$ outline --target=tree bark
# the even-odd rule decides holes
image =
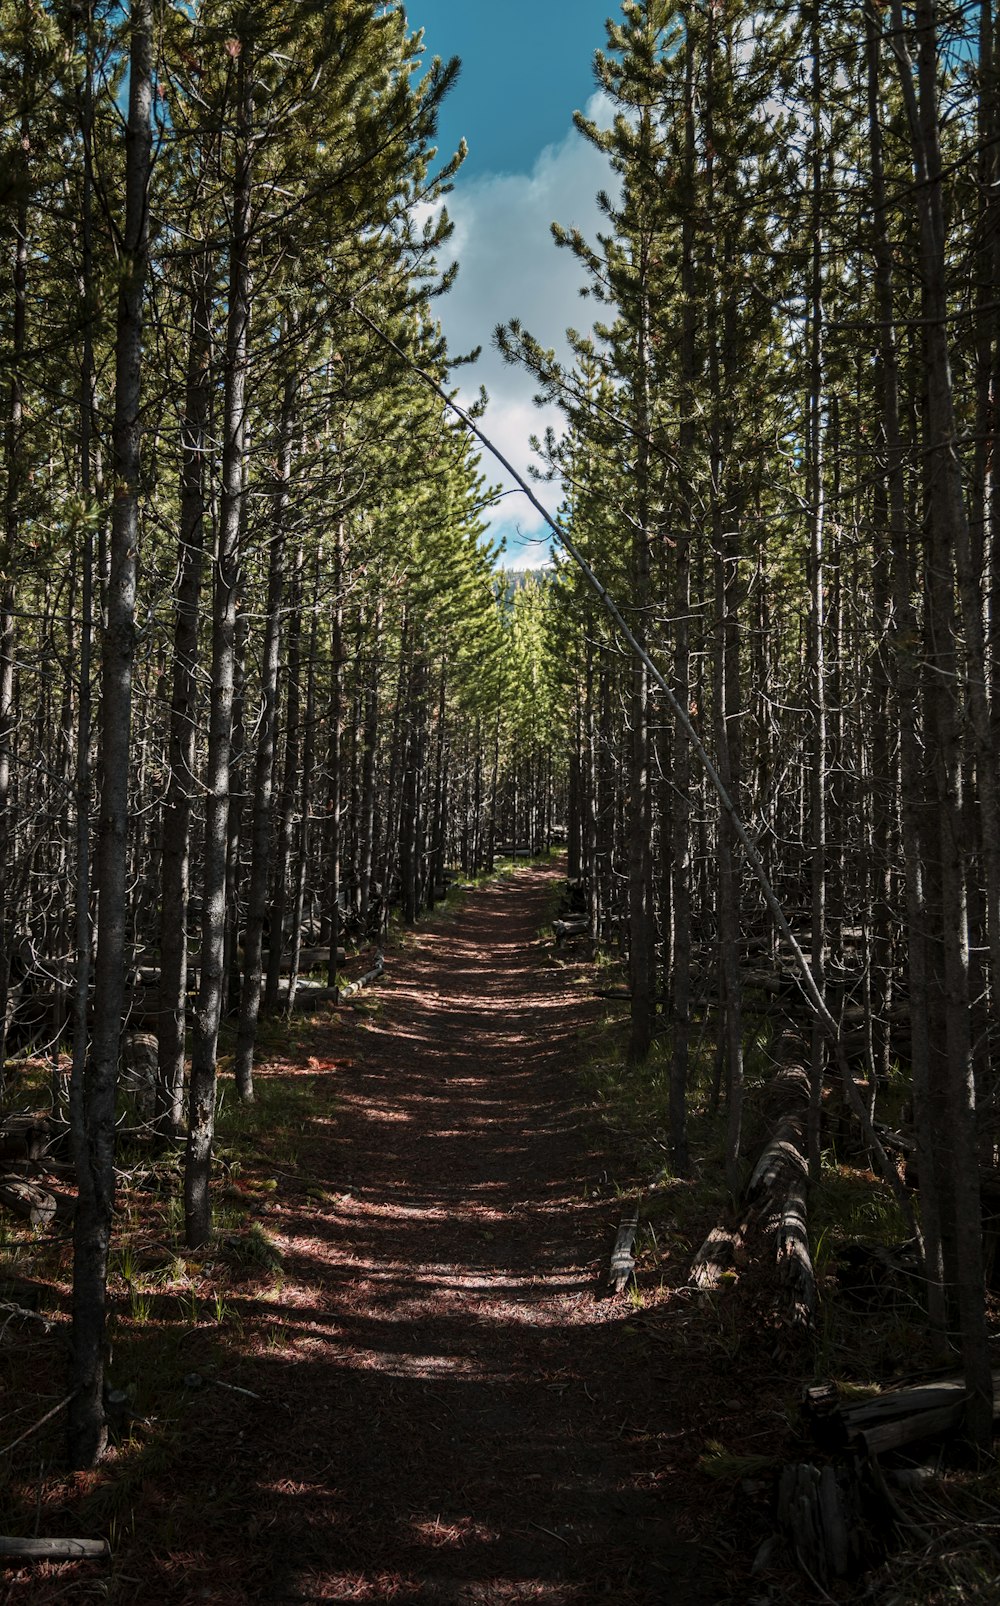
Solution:
[[[271,849],[271,829],[279,682],[279,663],[283,598],[287,514],[292,458],[292,434],[295,400],[295,381],[290,375],[285,382],[280,424],[278,465],[274,495],[261,678],[262,707],[255,764],[250,882],[244,945],[244,965],[234,1069],[238,1095],[242,1102],[253,1102],[253,1060],[261,995],[263,934],[266,916]],[[270,939],[280,947],[280,929]]]
[[[74,1229],[71,1378],[73,1393],[68,1425],[69,1457],[73,1468],[93,1466],[108,1444],[103,1402],[106,1312],[106,1280],[114,1197],[115,1093],[126,970],[126,857],[129,815],[129,767],[135,630],[141,425],[142,323],[148,249],[147,195],[151,161],[152,55],[152,0],[134,0],[130,18],[130,70],[126,152],[124,249],[118,296],[113,442],[115,495],[112,512],[107,623],[103,639],[101,805],[98,868],[99,901],[92,1054],[73,1098],[73,1144],[79,1194]]]
[[[363,744],[359,865],[360,893],[360,914],[363,925],[367,926],[371,904],[376,832],[376,777],[378,753],[379,689],[382,625],[382,601],[378,598],[371,624],[371,643],[366,659],[367,671],[363,692]]]
[[[246,39],[238,55],[236,161],[229,260],[223,430],[222,490],[214,584],[210,721],[205,785],[206,812],[199,997],[194,1025],[185,1185],[186,1240],[190,1248],[200,1247],[211,1234],[210,1174],[215,1115],[217,1042],[225,991],[225,937],[227,902],[227,870],[238,579],[244,491],[245,416],[251,306],[250,245],[251,207],[251,74]]]
[[[264,1011],[270,1015],[278,1008],[279,982],[286,924],[293,898],[293,860],[295,816],[299,789],[299,758],[302,740],[301,719],[302,582],[303,552],[300,544],[297,552],[292,580],[286,650],[287,662],[285,705],[286,712],[284,756],[277,837],[277,861],[268,950],[268,962],[264,998]]]
[[[178,1134],[182,1128],[188,976],[188,919],[191,817],[197,786],[196,772],[198,624],[205,538],[205,459],[210,400],[210,337],[207,262],[198,265],[191,298],[184,417],[181,432],[180,516],[177,607],[175,621],[169,739],[169,776],[163,814],[161,869],[161,908],[158,1061],[155,1107],[156,1126],[164,1134]]]
[[[934,719],[932,763],[937,796],[943,924],[943,975],[947,1057],[945,1099],[949,1114],[950,1163],[948,1169],[955,1223],[955,1262],[945,1269],[957,1290],[963,1359],[969,1396],[965,1425],[972,1443],[987,1449],[992,1443],[992,1384],[986,1323],[973,1061],[969,1021],[966,868],[961,789],[961,668],[954,617],[954,590],[957,579],[962,595],[972,682],[982,679],[982,687],[970,696],[977,746],[981,738],[981,698],[985,696],[985,668],[967,598],[969,534],[963,489],[949,350],[945,220],[937,87],[937,29],[933,0],[916,0],[915,17],[918,42],[917,86],[908,54],[900,0],[892,0],[893,44],[910,131],[917,181],[927,377],[928,568],[929,646],[934,683],[930,701]],[[996,810],[987,828],[984,808],[984,839],[990,900],[994,897],[993,875],[997,868],[985,832],[997,830]],[[995,760],[992,752],[979,782],[986,806]]]
[[[4,1092],[10,960],[10,934],[8,928],[13,840],[11,825],[11,766],[16,717],[15,694],[15,640],[16,570],[19,559],[21,506],[25,468],[23,457],[24,407],[23,403],[28,253],[28,220],[30,125],[26,110],[20,118],[20,138],[12,175],[16,196],[15,233],[11,276],[13,296],[9,381],[4,438],[3,548],[0,560],[0,1097]],[[22,83],[22,94],[27,101],[27,83]]]
[[[675,553],[674,602],[674,683],[679,697],[690,707],[690,657],[691,549],[694,526],[693,489],[693,457],[696,441],[694,394],[697,362],[694,188],[696,167],[695,86],[695,39],[689,24],[685,31],[684,101],[685,113],[684,179],[687,192],[682,225],[681,254],[681,374],[682,394],[680,444],[682,483],[681,522]],[[669,1107],[671,1157],[676,1174],[686,1174],[690,1162],[687,1121],[691,1001],[690,997],[691,945],[691,763],[689,738],[680,721],[674,721],[671,766],[673,793],[671,852],[673,937],[672,945],[671,1006],[672,1044]]]
[[[873,198],[875,281],[880,321],[879,340],[882,386],[882,421],[887,453],[887,479],[894,621],[893,641],[900,742],[900,829],[904,862],[911,1027],[911,1055],[916,1139],[921,1166],[921,1220],[924,1243],[924,1267],[930,1325],[942,1337],[946,1326],[941,1216],[930,1104],[930,1054],[927,1005],[928,983],[928,931],[925,876],[922,858],[922,828],[924,784],[919,723],[920,691],[916,649],[920,634],[912,597],[905,477],[906,457],[900,422],[900,373],[893,321],[894,302],[892,246],[887,234],[879,88],[880,31],[873,12],[866,15],[869,138]]]
[[[821,119],[823,87],[819,1],[811,9],[811,247],[809,331],[809,387],[807,417],[806,499],[809,511],[811,601],[809,639],[810,698],[812,719],[810,788],[811,908],[811,963],[818,991],[825,998],[827,886],[827,719],[825,629],[825,507],[824,444],[823,149]],[[827,1046],[819,1018],[813,1018],[810,1049],[810,1096],[807,1142],[809,1181],[819,1183],[821,1164],[822,1093]]]
[[[345,552],[345,536],[344,519],[339,519],[336,525],[333,550],[333,597],[331,617],[331,651],[328,750],[327,843],[327,906],[330,940],[328,986],[336,988],[341,929],[341,880],[343,781],[344,625],[343,575]]]

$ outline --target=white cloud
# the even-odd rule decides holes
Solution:
[[[511,549],[505,556],[503,566],[512,570],[540,569],[550,567],[552,557],[550,543],[546,538],[536,540],[527,540],[516,550]]]
[[[494,327],[515,318],[545,346],[566,357],[565,328],[587,326],[591,315],[578,296],[587,275],[570,250],[557,248],[550,233],[554,220],[593,241],[602,222],[596,194],[610,186],[612,177],[606,158],[571,127],[562,141],[541,151],[530,173],[489,175],[463,184],[460,175],[447,206],[455,228],[448,248],[461,264],[454,288],[436,305],[453,355],[483,347],[477,364],[457,371],[461,399],[468,404],[484,384],[491,398],[483,429],[523,475],[532,461],[528,437],[542,435],[549,424],[559,432],[563,424],[558,409],[534,407],[535,382],[523,370],[507,365],[493,346]],[[503,498],[490,517],[492,534],[507,534],[510,559],[514,558],[519,534],[533,545],[532,565],[546,549],[543,520],[520,493]],[[536,486],[539,500],[554,514],[562,497],[559,484]],[[587,116],[604,124],[611,113],[606,97],[599,93],[587,104]],[[490,483],[513,484],[486,453],[483,466]]]

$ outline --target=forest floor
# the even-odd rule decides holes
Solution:
[[[785,1446],[801,1366],[749,1312],[693,1296],[684,1286],[691,1250],[713,1218],[711,1201],[682,1223],[683,1189],[671,1181],[657,1216],[655,1264],[626,1295],[607,1295],[608,1260],[634,1179],[583,1070],[605,1025],[589,961],[558,956],[542,935],[560,885],[554,867],[527,867],[479,889],[389,953],[385,979],[354,1006],[302,1021],[260,1068],[256,1110],[222,1112],[220,1233],[203,1260],[177,1249],[176,1180],[152,1163],[134,1166],[123,1205],[123,1246],[115,1259],[112,1381],[131,1425],[95,1474],[61,1474],[58,1420],[8,1457],[0,1525],[6,1533],[101,1534],[112,1541],[110,1562],[8,1566],[0,1576],[0,1603],[106,1600],[184,1606],[197,1602],[537,1603],[698,1606],[788,1600],[798,1591],[790,1575],[749,1576],[755,1548],[769,1530],[770,1482],[754,1474]],[[34,1381],[30,1402],[0,1407],[5,1445],[63,1393],[57,1350],[66,1330],[68,1248],[44,1277],[27,1252],[0,1297],[34,1304],[55,1322],[54,1336],[15,1325],[0,1348],[4,1391]]]

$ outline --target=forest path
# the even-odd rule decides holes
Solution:
[[[272,1337],[229,1375],[263,1397],[257,1406],[234,1395],[228,1504],[241,1508],[247,1550],[214,1576],[219,1600],[486,1603],[718,1603],[729,1597],[691,1534],[690,1504],[679,1503],[675,1442],[685,1438],[669,1379],[625,1326],[627,1302],[598,1298],[618,1217],[614,1198],[587,1198],[604,1162],[589,1151],[580,1087],[572,1075],[598,1008],[548,956],[537,935],[550,910],[556,872],[531,867],[468,895],[462,910],[392,957],[375,1009],[348,1034],[336,1033],[332,1107],[308,1123],[298,1163],[322,1181],[325,1203],[288,1199],[267,1222],[283,1249],[286,1280],[271,1309]]]

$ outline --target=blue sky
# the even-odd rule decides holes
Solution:
[[[424,28],[427,53],[445,58],[458,54],[463,64],[461,79],[444,106],[440,128],[442,152],[451,152],[464,134],[471,150],[464,171],[466,180],[490,172],[529,172],[540,151],[565,137],[573,110],[584,105],[595,89],[592,66],[594,50],[605,45],[605,17],[618,11],[611,0],[473,0],[408,0],[407,13],[411,28]]]
[[[455,228],[449,251],[461,262],[456,287],[435,305],[451,347],[457,354],[481,346],[484,352],[476,367],[459,371],[463,399],[471,400],[485,384],[491,400],[484,427],[522,473],[532,459],[527,439],[560,418],[533,408],[531,379],[505,365],[491,347],[495,324],[517,317],[544,345],[563,350],[565,327],[586,325],[590,317],[578,298],[583,276],[574,259],[551,242],[551,222],[579,227],[592,239],[600,223],[595,195],[610,182],[606,162],[573,128],[572,113],[579,108],[601,120],[606,112],[591,70],[594,52],[606,43],[605,19],[618,9],[608,0],[407,0],[407,16],[411,29],[424,28],[427,57],[459,55],[463,64],[461,77],[441,111],[438,148],[449,156],[464,136],[470,152],[447,203]],[[506,496],[491,520],[491,533],[507,540],[508,560],[522,565],[544,560],[549,548],[542,522],[520,494]],[[559,505],[559,490],[555,486],[540,493],[552,512]],[[503,478],[488,462],[483,464],[491,484]]]

